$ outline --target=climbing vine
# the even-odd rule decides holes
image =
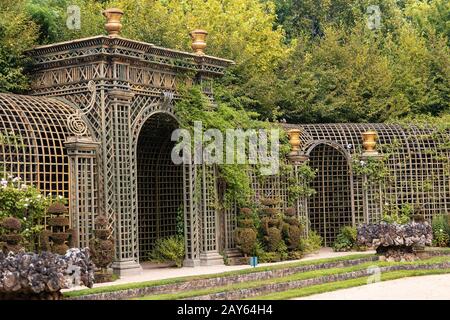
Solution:
[[[254,130],[265,129],[270,135],[270,129],[278,129],[279,139],[279,168],[280,176],[287,179],[289,186],[289,200],[291,204],[297,199],[303,196],[311,196],[315,191],[309,187],[310,181],[314,179],[315,173],[306,163],[298,167],[297,173],[300,183],[297,182],[292,165],[284,161],[290,149],[286,132],[279,127],[276,123],[257,120],[258,114],[244,110],[241,101],[219,87],[215,89],[215,102],[211,102],[202,92],[200,86],[180,87],[181,98],[175,107],[175,112],[179,120],[181,128],[188,129],[193,134],[196,120],[202,122],[202,134],[209,129],[218,129],[225,136],[228,129]],[[261,174],[261,163],[249,163],[246,156],[246,162],[241,164],[229,164],[223,163],[217,164],[218,173],[225,183],[224,206],[228,207],[236,203],[239,207],[248,206],[254,192],[251,186],[251,176],[255,176],[259,183],[263,183],[269,176]],[[244,147],[246,155],[250,152],[247,143]],[[223,154],[230,151],[224,145]],[[237,152],[237,144],[232,152]]]
[[[368,187],[369,184],[375,184],[379,185],[384,186],[386,182],[389,178],[389,170],[386,164],[386,158],[364,158],[357,154],[353,156],[353,171],[356,176],[367,177],[367,181],[365,182],[364,187]]]
[[[297,177],[293,174],[289,175],[288,182],[289,183],[288,190],[289,206],[293,205],[298,199],[302,198],[306,198],[310,197],[316,193],[315,189],[310,187],[311,183],[314,179],[316,175],[316,171],[309,166],[307,162],[306,162],[297,167]]]
[[[244,110],[240,100],[230,95],[225,91],[220,88],[216,88],[214,104],[203,94],[199,86],[191,86],[189,87],[180,87],[179,91],[181,95],[181,99],[177,103],[175,107],[175,112],[179,120],[181,128],[189,130],[193,135],[194,131],[194,121],[201,121],[203,133],[209,129],[218,129],[225,137],[226,129],[232,129],[253,130],[274,128],[267,122],[257,120],[258,114]],[[223,163],[217,164],[219,174],[226,184],[226,188],[224,198],[224,205],[229,206],[235,203],[239,206],[243,206],[247,204],[252,194],[249,172],[258,170],[259,167],[246,162],[241,164],[229,164]],[[245,152],[248,153],[248,146],[245,146]],[[237,146],[236,144],[233,152],[236,152]],[[227,151],[224,146],[223,155]]]

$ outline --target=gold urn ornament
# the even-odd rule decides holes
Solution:
[[[286,133],[288,134],[289,142],[291,146],[291,151],[287,156],[289,160],[295,164],[296,163],[301,163],[307,160],[308,160],[308,156],[307,156],[301,151],[300,146],[301,144],[300,135],[302,131],[299,129],[291,129]]]
[[[377,150],[376,149],[377,132],[373,130],[368,130],[370,131],[363,132],[362,134],[364,153],[363,151],[363,156],[377,156],[378,154]]]
[[[192,44],[191,46],[194,51],[197,55],[204,55],[205,53],[204,51],[207,46],[206,42],[206,38],[208,34],[208,32],[204,30],[198,29],[191,31],[190,34],[192,40]]]
[[[289,139],[289,144],[290,142],[292,152],[296,152],[300,151],[300,145],[301,143],[300,138],[301,130],[299,129],[292,129],[287,132]]]
[[[108,33],[109,36],[118,36],[122,28],[121,19],[124,13],[123,11],[117,8],[110,8],[103,11],[103,15],[106,17],[107,21],[105,25],[105,28]]]

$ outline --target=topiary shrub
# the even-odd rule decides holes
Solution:
[[[111,231],[108,225],[108,219],[103,215],[99,215],[94,221],[95,230],[93,230],[94,234],[94,238],[91,239],[89,244],[91,251],[92,256],[92,260],[97,268],[95,275],[95,279],[97,283],[109,282],[112,281],[112,273],[108,271],[108,267],[112,262],[114,258],[114,245],[113,240],[109,239],[111,235]]]
[[[335,241],[333,244],[333,250],[336,251],[351,251],[351,250],[356,248],[357,244],[357,229],[353,227],[347,226],[346,226],[342,228],[340,232],[337,236]]]
[[[269,227],[267,230],[266,235],[264,238],[266,242],[267,249],[269,252],[273,252],[277,250],[279,248],[280,244],[282,241],[281,230],[275,227]]]
[[[18,253],[24,249],[21,244],[23,240],[23,236],[19,233],[22,226],[20,220],[16,218],[12,217],[7,217],[3,219],[2,218],[0,226],[5,230],[4,234],[0,236],[0,240],[5,242],[0,245],[0,249],[6,254],[10,253],[8,252]]]
[[[165,238],[156,240],[155,246],[149,257],[151,261],[160,262],[174,262],[177,267],[182,267],[185,254],[185,247],[184,238],[179,236],[173,236]]]
[[[262,219],[261,217],[261,233],[262,239],[265,245],[266,251],[270,252],[274,252],[280,247],[280,242],[284,242],[282,236],[282,232],[283,222],[280,213],[278,209],[271,207],[278,204],[281,201],[277,198],[263,198],[260,202],[269,207],[263,208],[261,210]]]
[[[253,254],[255,248],[255,244],[257,239],[257,234],[255,230],[251,228],[237,228],[235,231],[235,238],[236,244],[238,248],[244,255],[245,256],[249,256]]]
[[[302,230],[301,225],[299,220],[296,216],[295,208],[286,208],[285,213],[284,222],[282,232],[283,230],[283,237],[288,249],[292,251],[298,250],[300,245],[300,241],[302,234]]]
[[[240,208],[240,214],[238,218],[238,226],[234,232],[234,236],[237,248],[245,255],[243,256],[249,256],[254,254],[257,240],[257,231],[253,215],[253,210],[250,208]]]

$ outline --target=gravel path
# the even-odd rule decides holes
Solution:
[[[294,300],[379,300],[431,300],[435,299],[440,300],[450,300],[450,274],[443,275],[434,275],[413,277],[381,282],[363,286],[339,290],[310,296],[296,299]]]

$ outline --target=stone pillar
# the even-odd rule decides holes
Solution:
[[[69,159],[70,173],[70,213],[71,226],[75,233],[74,241],[73,245],[77,247],[87,247],[92,236],[92,228],[95,217],[98,213],[98,184],[96,168],[97,166],[97,150],[99,143],[94,141],[91,137],[70,136],[65,142]]]

